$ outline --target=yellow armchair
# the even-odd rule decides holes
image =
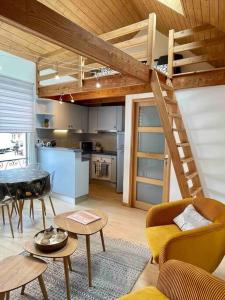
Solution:
[[[189,198],[182,200],[167,203],[154,206],[149,211],[147,215],[146,226],[146,235],[149,247],[152,254],[152,258],[155,262],[160,264],[160,266],[168,260],[173,259],[177,259],[195,265],[208,271],[213,272],[221,262],[225,253],[225,204],[209,198],[197,198],[193,199]],[[207,226],[191,230],[181,231],[177,225],[172,220],[185,209],[185,207],[192,203],[196,210],[206,218],[212,221],[213,223]]]
[[[189,264],[179,261],[174,260],[170,260],[164,264],[160,270],[159,279],[158,277],[157,287],[148,287],[136,291],[118,299],[121,300],[189,300],[193,299],[200,300],[220,300],[225,299],[225,282],[222,280],[213,276],[209,273],[199,268]]]

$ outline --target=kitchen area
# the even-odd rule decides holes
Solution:
[[[89,197],[96,196],[93,191],[97,191],[97,194],[104,197],[105,192],[110,190],[112,194],[119,195],[122,200],[123,184],[124,135],[124,106],[83,106],[71,103],[40,98],[36,102],[36,145],[37,161],[43,169],[50,172],[54,172],[53,192],[58,197],[66,201],[72,202]]]

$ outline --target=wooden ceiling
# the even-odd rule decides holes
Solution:
[[[206,23],[212,24],[217,30],[210,34],[210,36],[206,35],[202,38],[208,38],[213,35],[218,35],[225,32],[225,1],[221,0],[180,0],[184,11],[184,15],[180,14],[162,3],[164,1],[150,0],[58,0],[38,0],[38,1],[61,14],[86,29],[98,35],[148,18],[149,12],[155,12],[157,16],[157,29],[162,33],[168,36],[169,29],[181,30],[187,28],[189,28]],[[68,51],[61,51],[59,47],[7,24],[0,22],[0,49],[4,50],[22,57],[35,61],[41,60],[45,64],[57,61],[76,60],[75,54]],[[212,47],[212,51],[224,51],[224,45]],[[219,61],[215,66],[224,66],[224,61]]]

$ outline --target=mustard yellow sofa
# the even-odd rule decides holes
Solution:
[[[221,300],[225,299],[225,281],[222,280],[213,276],[209,273],[199,268],[189,264],[182,262],[174,260],[170,260],[163,265],[160,270],[159,279],[158,277],[157,287],[147,287],[143,289],[138,290],[134,292],[119,298],[119,300]]]
[[[161,266],[162,264],[171,259],[175,259],[189,263],[204,269],[209,272],[213,272],[220,263],[225,253],[225,205],[222,203],[213,199],[207,198],[189,198],[182,200],[161,204],[153,207],[147,212],[146,227],[145,232],[150,250],[152,254],[152,259]],[[179,228],[172,220],[183,211],[187,205],[192,203],[196,210],[206,218],[212,221],[212,224],[197,229],[182,231]]]

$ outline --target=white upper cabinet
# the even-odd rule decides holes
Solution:
[[[90,107],[89,110],[89,114],[88,131],[90,133],[97,133],[98,127],[98,107]]]
[[[124,106],[114,106],[88,107],[78,105],[70,103],[63,102],[62,104],[58,101],[47,99],[41,99],[37,100],[36,111],[37,128],[45,128],[45,120],[48,119],[49,126],[48,124],[49,129],[68,129],[75,130],[79,132],[90,133],[96,133],[99,131],[110,131],[115,132],[124,130]]]
[[[117,111],[115,106],[109,107],[111,106],[102,106],[104,107],[99,107],[98,114],[98,130],[115,131],[117,131]]]
[[[111,132],[118,131],[123,131],[123,116],[124,108],[121,106],[103,106],[101,107],[93,107],[89,108],[89,133],[95,133],[98,131],[113,131]]]
[[[72,104],[63,102],[61,105],[58,101],[54,101],[54,113],[55,119],[54,117],[55,122],[54,127],[57,129],[67,129],[82,130],[83,132],[87,132],[88,116],[88,108],[77,105]]]

